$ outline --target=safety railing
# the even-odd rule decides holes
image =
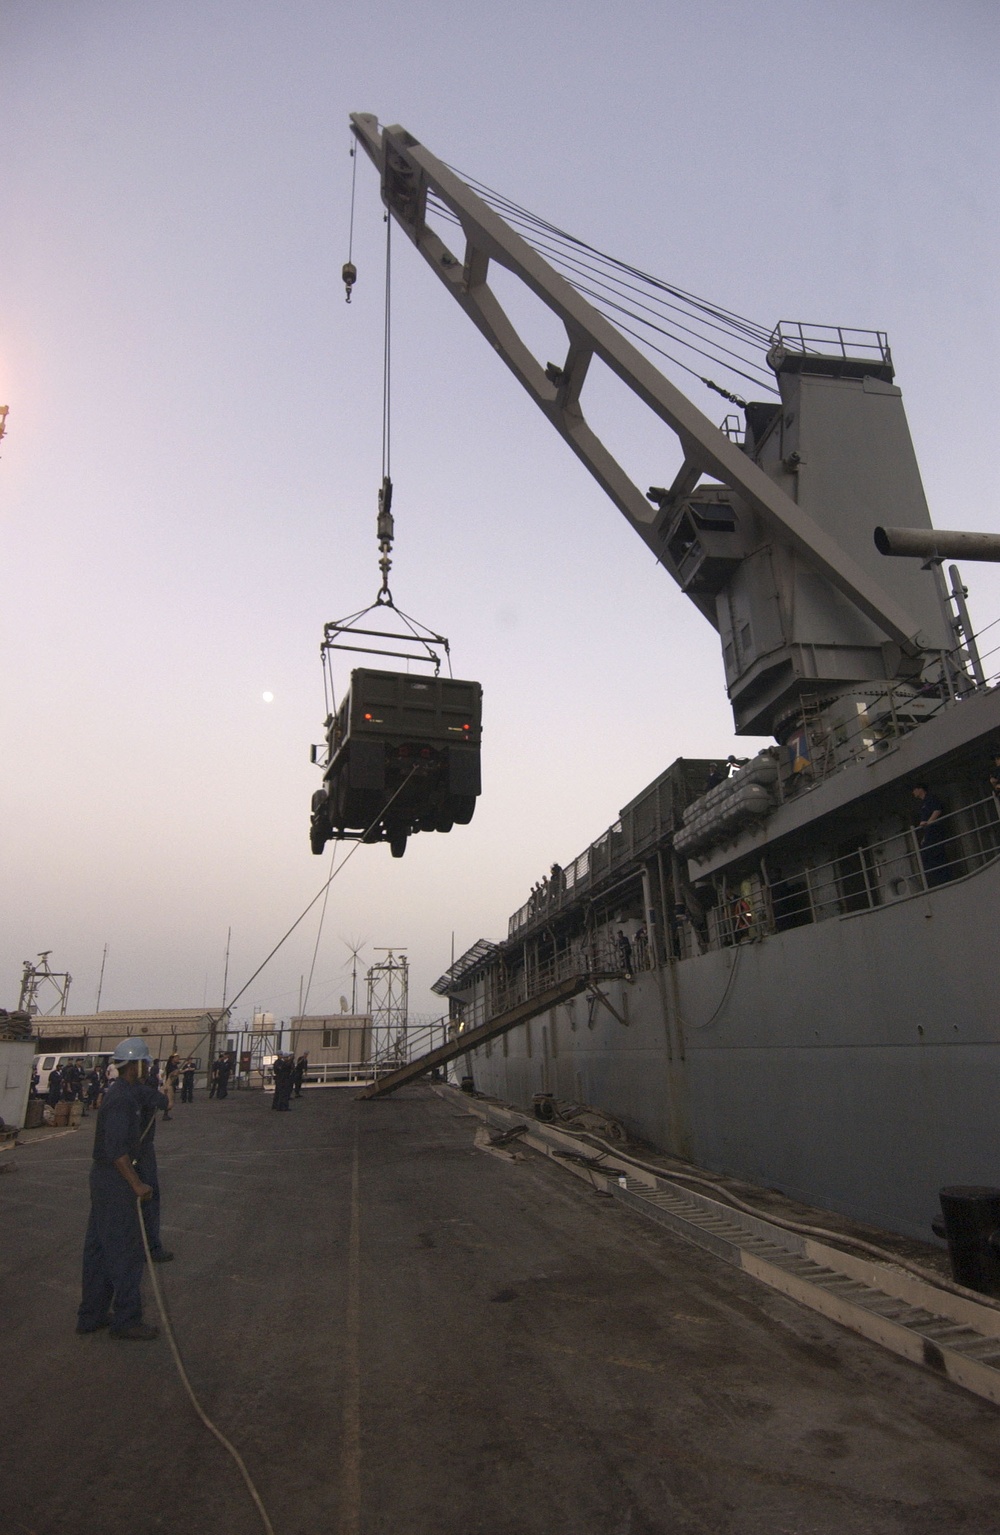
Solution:
[[[536,954],[530,948],[514,957],[499,952],[486,963],[461,1023],[452,1022],[452,1037],[462,1030],[475,1027],[539,996],[561,982],[578,979],[582,981],[631,976],[637,968],[646,968],[650,962],[648,944],[641,949],[641,966],[636,958],[634,943],[624,948],[615,937],[603,930],[574,941],[558,949]]]
[[[537,883],[528,899],[508,920],[508,937],[512,938],[568,905],[615,873],[628,871],[638,856],[645,852],[651,853],[672,831],[677,810],[674,785],[669,771],[663,774],[623,812],[622,816],[577,857],[564,867],[554,863],[549,875]]]
[[[883,364],[891,364],[891,355],[888,343],[887,333],[876,330],[813,323],[780,321],[771,334],[770,348],[780,347],[784,350],[819,355],[838,355],[844,358],[876,359]]]
[[[755,878],[719,904],[714,913],[714,935],[720,944],[734,944],[806,924],[880,908],[948,884],[969,875],[1000,859],[1000,813],[995,796],[991,795],[938,818],[925,828],[909,827],[878,841],[861,843],[822,865],[806,865],[770,883]]]

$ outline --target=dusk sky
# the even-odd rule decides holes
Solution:
[[[357,165],[354,302],[344,303],[351,177],[349,111],[404,125],[436,155],[604,250],[767,325],[789,318],[886,329],[935,524],[997,531],[998,11],[992,0],[707,0],[358,6],[309,0],[0,0],[0,402],[11,408],[0,458],[3,881],[0,890],[0,1006],[16,1005],[22,962],[43,950],[74,977],[69,1010],[92,1009],[104,945],[109,945],[102,1008],[217,1004],[229,927],[231,997],[325,881],[331,859],[309,853],[307,810],[320,776],[308,760],[325,712],[318,648],[324,622],[372,602],[378,585],[375,515],[380,472],[384,229],[376,173],[363,155]],[[471,826],[414,838],[401,861],[385,845],[359,848],[331,888],[308,1011],[333,1011],[350,988],[348,940],[409,951],[414,1014],[441,1012],[432,981],[475,939],[505,937],[508,917],[554,860],[569,862],[672,760],[757,749],[733,736],[716,634],[673,585],[401,235],[393,253],[394,596],[405,611],[451,637],[455,673],[484,685],[483,795]],[[678,461],[671,439],[613,392],[595,389],[611,441],[641,485],[668,483]],[[239,1003],[290,1017],[313,960],[318,906]],[[977,624],[1000,618],[997,567],[965,567]],[[696,383],[691,398],[717,422],[727,406]]]

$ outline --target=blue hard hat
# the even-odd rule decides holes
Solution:
[[[114,1061],[120,1063],[126,1063],[130,1061],[150,1061],[150,1052],[145,1039],[129,1037],[121,1041],[114,1050],[113,1057]]]

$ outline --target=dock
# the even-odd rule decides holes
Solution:
[[[942,1529],[995,1533],[997,1407],[808,1309],[513,1140],[498,1145],[460,1092],[417,1083],[375,1103],[315,1090],[278,1115],[260,1091],[178,1106],[157,1129],[165,1243],[177,1256],[158,1269],[186,1367],[206,1412],[243,1455],[278,1535],[860,1535],[938,1535]],[[0,1277],[4,1322],[4,1408],[0,1428],[0,1509],[5,1535],[149,1535],[161,1531],[249,1535],[261,1526],[234,1465],[192,1412],[163,1338],[147,1345],[74,1334],[93,1121],[21,1146],[0,1182]],[[147,1279],[145,1320],[158,1321]]]

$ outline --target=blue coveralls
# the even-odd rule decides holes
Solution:
[[[154,1190],[150,1199],[143,1202],[142,1211],[151,1253],[155,1255],[162,1250],[160,1231],[160,1191],[154,1141],[157,1111],[168,1108],[168,1097],[150,1084],[136,1083],[135,1090],[139,1095],[142,1111],[140,1149],[136,1166],[139,1177]]]
[[[83,1254],[82,1296],[77,1323],[84,1330],[100,1327],[110,1319],[112,1331],[142,1321],[140,1284],[145,1259],[135,1195],[113,1162],[123,1154],[134,1160],[138,1155],[142,1107],[137,1087],[119,1076],[108,1089],[98,1114],[90,1179],[91,1207]]]

